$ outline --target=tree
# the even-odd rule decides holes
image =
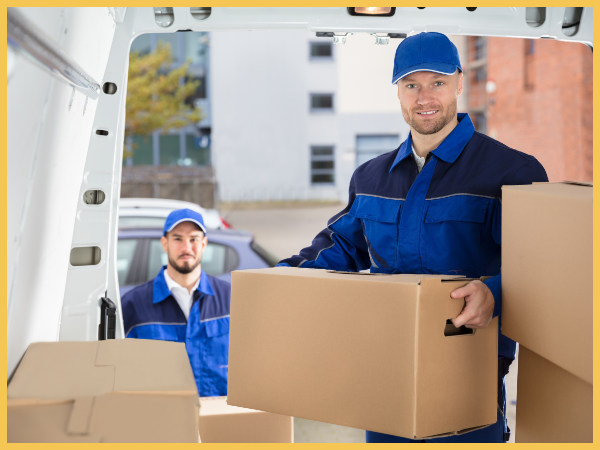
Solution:
[[[189,81],[185,78],[190,61],[186,62],[178,68],[172,69],[173,60],[169,44],[159,43],[155,51],[144,55],[134,51],[130,54],[126,105],[124,158],[131,157],[134,150],[133,135],[148,135],[156,131],[167,131],[181,128],[199,121],[204,117],[201,110],[184,102],[195,92],[199,85],[200,81]]]

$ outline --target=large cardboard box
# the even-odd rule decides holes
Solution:
[[[521,345],[519,349],[519,366],[517,394],[516,430],[515,439],[516,443],[593,443],[593,386],[569,372]]]
[[[228,404],[243,407],[412,438],[422,438],[462,432],[496,422],[497,400],[497,319],[473,334],[446,336],[445,329],[457,330],[446,321],[457,316],[464,306],[464,300],[450,298],[451,291],[468,283],[455,277],[420,275],[349,274],[319,270],[279,267],[270,269],[237,271],[232,273],[232,288]]]
[[[8,387],[8,442],[198,442],[198,403],[197,390],[184,343],[130,339],[89,342],[59,342],[31,344]]]
[[[593,262],[593,186],[588,183],[564,182],[503,187],[502,254],[502,333],[520,343],[516,432],[516,442],[592,442],[593,342]]]
[[[566,183],[544,183],[521,186],[504,186],[502,190],[503,201],[502,238],[502,333],[588,383],[593,383],[592,356],[593,328],[592,288],[593,228],[593,189],[591,185]]]
[[[293,418],[276,414],[228,405],[225,397],[206,397],[200,399],[200,414],[199,423],[201,442],[206,443],[293,443]]]

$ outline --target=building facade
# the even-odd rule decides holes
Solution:
[[[542,39],[533,40],[529,39],[468,37],[469,111],[474,120],[477,129],[513,148],[535,156],[545,168],[551,182],[566,180],[583,181],[592,181],[593,169],[593,53],[586,45]]]
[[[358,165],[377,155],[394,150],[407,137],[409,129],[402,116],[396,93],[396,87],[391,85],[394,52],[399,41],[393,39],[388,46],[376,45],[374,37],[364,34],[349,36],[345,45],[333,45],[333,38],[321,38],[304,31],[254,31],[250,32],[212,32],[211,37],[211,96],[213,100],[212,157],[222,201],[236,201],[347,200],[350,177]]]

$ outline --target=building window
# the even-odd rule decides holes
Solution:
[[[357,167],[372,159],[380,155],[394,150],[400,146],[400,135],[396,134],[387,134],[385,135],[356,135],[356,151],[357,155],[356,159]]]
[[[485,83],[487,80],[487,69],[484,65],[484,67],[480,67],[475,69],[473,69],[473,77],[472,79],[474,83],[481,83],[481,82]]]
[[[535,41],[532,39],[525,39],[524,42],[525,47],[524,70],[524,86],[525,90],[533,90],[534,86],[534,71],[532,65],[533,65],[535,49]]]
[[[333,94],[311,94],[310,104],[311,106],[311,112],[333,112]]]
[[[476,112],[471,114],[472,120],[473,118],[473,123],[476,131],[485,134],[487,133],[487,119],[485,113],[481,112]]]
[[[311,146],[311,180],[312,184],[333,184],[335,181],[335,171],[334,148],[333,146]]]
[[[311,60],[331,60],[333,56],[333,46],[332,42],[310,42],[310,56]]]
[[[481,60],[486,58],[486,53],[487,41],[486,37],[481,36],[477,36],[473,38],[474,54],[474,60]]]

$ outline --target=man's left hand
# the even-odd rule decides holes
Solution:
[[[481,281],[475,280],[462,287],[455,290],[450,294],[453,299],[465,298],[466,305],[462,312],[454,319],[452,319],[454,326],[458,328],[463,325],[468,328],[485,328],[492,319],[495,303],[493,295],[489,288]]]

